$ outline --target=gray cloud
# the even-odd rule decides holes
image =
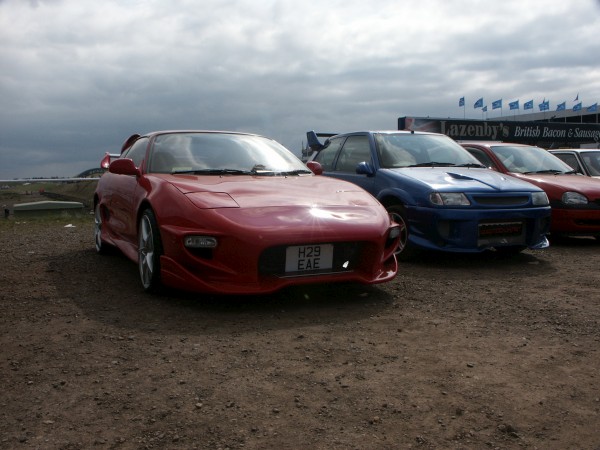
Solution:
[[[368,4],[357,0],[322,2],[211,0],[81,2],[74,0],[34,1],[0,0],[0,99],[0,178],[39,176],[70,176],[97,165],[105,151],[116,151],[126,137],[135,132],[180,128],[239,130],[260,133],[276,139],[298,154],[308,129],[339,132],[357,129],[394,129],[399,115],[463,116],[457,99],[465,95],[467,117],[480,118],[482,113],[469,107],[482,95],[488,103],[501,97],[506,101],[551,98],[551,107],[576,95],[589,104],[600,100],[597,57],[600,49],[595,36],[600,20],[598,1],[512,0],[482,4],[477,0],[403,2],[383,0]]]

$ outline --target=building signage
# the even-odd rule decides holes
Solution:
[[[398,121],[398,129],[402,130],[427,131],[445,134],[456,140],[491,140],[530,143],[542,142],[555,143],[600,143],[600,124],[540,122],[531,121],[525,122],[509,121],[437,119],[414,117],[400,117]]]

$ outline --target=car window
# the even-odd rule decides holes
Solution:
[[[333,164],[337,153],[343,142],[343,138],[337,138],[329,140],[329,145],[323,149],[315,156],[314,161],[319,162],[321,165],[324,171],[333,171]]]
[[[489,168],[492,168],[497,169],[497,168],[493,161],[483,150],[475,148],[470,147],[466,147],[467,151],[477,158],[482,164]]]
[[[395,133],[377,133],[375,136],[381,167],[386,168],[408,167],[435,163],[449,165],[460,165],[476,164],[480,163],[463,148],[452,139],[446,136],[429,134]]]
[[[575,155],[570,153],[555,153],[553,154],[570,166],[574,169],[579,173],[584,173]]]
[[[587,168],[591,176],[600,176],[600,152],[585,152],[580,155],[584,161]]]
[[[504,146],[498,145],[492,145],[491,149],[504,165],[509,172],[520,173],[538,173],[552,171],[567,173],[572,171],[573,169],[554,155],[553,155],[546,150],[535,146],[514,146],[508,145]]]
[[[250,173],[260,175],[271,175],[290,172],[310,173],[304,164],[289,150],[275,141],[261,136],[240,133],[182,132],[174,132],[157,135],[154,139],[148,166],[148,173],[184,173],[216,171],[238,172],[238,174]]]
[[[357,165],[362,162],[372,163],[369,141],[367,135],[361,135],[359,136],[349,136],[346,140],[338,158],[335,170],[338,171],[355,173]]]
[[[132,159],[136,167],[140,167],[145,157],[148,142],[148,138],[140,138],[127,150],[120,156],[123,158],[128,158]]]

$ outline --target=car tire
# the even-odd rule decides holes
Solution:
[[[409,229],[408,222],[406,218],[406,212],[404,207],[400,205],[391,205],[385,208],[392,217],[392,219],[400,226],[400,237],[397,249],[395,253],[397,260],[402,261],[407,261],[414,258],[418,252],[414,245],[409,242]]]
[[[104,240],[102,236],[103,234],[103,219],[99,202],[94,209],[94,233],[95,249],[98,254],[108,254],[110,247]]]
[[[160,259],[162,252],[162,244],[158,224],[152,209],[146,209],[141,216],[138,229],[138,264],[140,279],[143,287],[146,292],[151,292],[155,293],[159,291],[161,287],[160,272]]]

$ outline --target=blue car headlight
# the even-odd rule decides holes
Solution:
[[[546,193],[542,191],[543,192],[533,192],[532,195],[532,201],[533,205],[540,206],[544,206],[549,205],[549,200]]]
[[[467,197],[466,197],[464,193],[456,193],[432,192],[429,197],[430,201],[435,205],[442,206],[468,206],[471,204]]]
[[[588,200],[587,197],[579,193],[575,192],[565,192],[562,196],[562,201],[564,204],[571,205],[584,205],[588,204]]]

